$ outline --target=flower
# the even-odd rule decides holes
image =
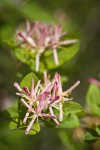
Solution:
[[[29,89],[26,87],[21,88],[18,83],[15,82],[14,84],[15,88],[19,91],[16,94],[21,97],[21,102],[27,109],[27,111],[24,118],[23,119],[23,123],[25,124],[28,118],[31,117],[32,119],[26,129],[25,134],[28,134],[31,129],[33,124],[37,121],[38,122],[40,116],[43,120],[44,117],[53,119],[53,121],[57,124],[55,125],[60,125],[59,121],[63,121],[63,103],[73,99],[68,98],[68,94],[71,93],[71,92],[75,87],[79,85],[80,81],[78,81],[70,88],[66,91],[63,92],[61,82],[60,76],[57,72],[54,76],[53,80],[51,81],[50,82],[50,77],[45,71],[44,74],[44,84],[41,84],[41,81],[39,80],[36,85],[35,87],[34,82],[33,78],[31,81],[30,89]],[[58,119],[54,112],[54,109],[57,109],[59,113],[59,117]]]
[[[100,86],[100,81],[99,81],[92,77],[89,77],[88,79],[88,83],[89,82],[96,85],[96,86]]]
[[[66,34],[66,32],[62,32],[62,28],[61,25],[58,25],[58,26],[53,23],[51,23],[48,25],[44,22],[40,23],[36,21],[32,23],[32,26],[28,20],[26,20],[26,31],[17,31],[17,43],[22,47],[27,48],[33,52],[31,53],[35,53],[36,57],[36,69],[37,73],[39,71],[39,67],[40,59],[41,54],[50,49],[53,51],[54,59],[56,65],[60,64],[59,63],[57,52],[57,50],[60,46],[65,45],[76,43],[77,41],[76,39],[72,40],[62,40],[63,38]]]

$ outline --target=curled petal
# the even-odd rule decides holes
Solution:
[[[36,45],[33,39],[32,38],[27,36],[20,32],[18,34],[22,39],[28,43],[34,48],[36,47]]]
[[[56,96],[55,98],[50,101],[50,104],[52,104],[56,101],[59,100],[60,96]]]
[[[28,94],[30,94],[30,92],[27,87],[23,87],[23,90]]]
[[[51,102],[53,98],[54,100],[55,98],[55,96],[58,84],[59,83],[55,82],[53,88],[51,96]]]
[[[49,107],[50,113],[51,115],[55,115],[54,114],[52,107],[51,106]],[[60,125],[56,118],[52,118],[56,124],[57,125],[59,126]]]

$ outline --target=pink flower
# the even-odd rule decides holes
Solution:
[[[29,21],[27,19],[26,24],[26,31],[17,31],[17,38],[18,44],[22,47],[27,48],[25,49],[29,49],[33,52],[31,53],[35,53],[36,57],[36,71],[39,71],[39,66],[40,58],[41,54],[50,49],[53,50],[54,60],[56,65],[57,64],[58,66],[59,62],[57,52],[58,47],[62,46],[63,45],[67,45],[72,44],[77,42],[77,40],[76,39],[72,40],[62,40],[62,36],[63,37],[67,34],[64,32],[62,32],[62,28],[61,25],[58,25],[58,26],[53,23],[52,23],[48,25],[44,22],[40,23],[36,21],[31,25]]]
[[[53,119],[53,121],[57,124],[55,125],[60,125],[60,123],[58,122],[60,121],[63,121],[63,106],[64,102],[68,102],[66,101],[71,100],[73,99],[68,98],[68,94],[70,94],[74,88],[75,88],[79,85],[80,81],[78,81],[70,88],[66,91],[63,92],[62,86],[61,83],[60,75],[57,72],[55,75],[52,81],[50,81],[50,76],[45,73],[47,72],[44,72],[44,85],[42,84],[41,86],[41,81],[39,80],[36,85],[35,87],[34,84],[34,80],[32,79],[30,87],[30,89],[29,89],[26,87],[21,88],[18,83],[15,82],[14,85],[18,91],[17,95],[21,97],[21,101],[23,105],[27,108],[27,111],[24,118],[23,119],[23,123],[26,123],[27,120],[30,116],[32,119],[26,129],[25,134],[28,134],[31,129],[33,124],[37,121],[38,122],[40,116],[43,120],[44,117]],[[57,117],[54,112],[54,109],[57,109],[59,113],[59,117],[59,121],[58,121]],[[44,113],[44,109],[45,111],[46,113]]]
[[[100,86],[100,81],[99,81],[92,77],[89,77],[88,79],[88,83],[89,82],[96,85],[96,86]]]

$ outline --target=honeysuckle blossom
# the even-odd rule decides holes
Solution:
[[[26,124],[26,122],[28,118],[32,118],[29,124],[26,129],[25,134],[28,134],[31,129],[33,124],[36,122],[38,122],[40,117],[42,118],[42,119],[46,117],[47,118],[52,118],[56,125],[60,125],[60,122],[63,121],[63,106],[64,102],[66,102],[73,99],[68,98],[68,94],[72,92],[72,90],[81,82],[79,81],[78,81],[70,88],[66,91],[63,92],[61,82],[60,76],[57,72],[55,75],[52,81],[50,81],[50,76],[45,73],[47,72],[44,72],[44,84],[41,84],[41,81],[39,80],[36,85],[35,87],[33,78],[31,81],[30,88],[29,90],[27,87],[25,87],[21,88],[18,83],[15,82],[14,85],[18,91],[16,94],[21,97],[21,102],[27,109],[27,111],[24,118],[23,119],[23,124]],[[57,109],[59,114],[59,118],[58,119],[54,112],[54,109]]]
[[[76,39],[72,40],[63,40],[63,38],[66,34],[66,32],[62,32],[62,28],[61,25],[58,25],[58,26],[53,23],[51,23],[48,25],[44,22],[40,23],[36,21],[31,25],[29,21],[27,19],[26,24],[26,30],[24,31],[17,31],[17,42],[20,46],[30,50],[33,52],[31,53],[35,53],[36,57],[36,71],[39,71],[39,66],[40,58],[41,54],[50,49],[51,50],[53,51],[54,58],[55,64],[57,64],[58,66],[59,62],[57,52],[58,47],[63,46],[61,45],[66,45],[75,43],[77,41]]]
[[[89,77],[88,79],[88,83],[89,82],[96,85],[96,86],[100,86],[100,81],[99,81],[92,77]]]

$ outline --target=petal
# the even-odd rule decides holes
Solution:
[[[61,32],[60,38],[61,38],[68,34],[68,32],[63,32],[62,34]]]
[[[54,100],[56,92],[58,85],[57,81],[56,83],[55,81],[54,84],[51,96],[51,102],[53,98]]]
[[[22,39],[28,43],[34,48],[36,47],[36,45],[33,39],[32,38],[27,36],[20,32],[18,34]]]
[[[73,44],[77,42],[76,38],[75,40],[68,40],[59,42],[60,45],[64,45]]]
[[[39,116],[50,118],[57,118],[53,115],[47,114],[43,113],[42,112]]]
[[[57,53],[57,49],[55,48],[53,48],[53,52],[54,60],[56,65],[59,65],[59,62]]]
[[[41,100],[42,101],[38,104],[40,105],[38,106],[36,111],[39,112],[41,112],[45,106],[45,105],[49,103],[48,102],[50,99],[50,95],[45,101]]]
[[[55,98],[50,101],[50,104],[52,104],[56,101],[59,100],[60,96],[56,96]]]
[[[33,77],[31,81],[30,94],[30,98],[33,98],[34,94],[34,82]]]
[[[26,122],[30,113],[30,109],[28,109],[25,116],[23,120],[23,123],[27,123]],[[29,106],[32,107],[32,104],[34,103],[30,102]]]
[[[28,134],[31,129],[34,122],[37,116],[35,115],[33,119],[32,119],[30,123],[26,129],[25,134]]]
[[[32,107],[28,104],[26,102],[23,98],[21,98],[21,102],[32,112],[35,113],[35,112]]]
[[[77,81],[75,84],[66,91],[61,94],[64,96],[69,93],[73,91],[72,90],[76,88],[80,83],[80,81]]]
[[[51,82],[49,82],[46,87],[45,87],[41,93],[41,94],[47,91],[50,91],[52,86]]]
[[[23,92],[18,83],[16,82],[15,81],[14,85],[16,89],[20,92]]]
[[[54,114],[52,107],[51,106],[49,107],[50,113],[51,115],[55,115]],[[56,118],[52,118],[56,124],[56,125],[60,125]]]
[[[26,20],[26,28],[27,34],[29,32],[31,27],[30,28],[30,24],[29,20]]]
[[[35,96],[37,92],[40,84],[41,80],[39,80],[36,85],[34,91]]]
[[[27,87],[23,87],[23,90],[28,94],[30,94],[30,92]]]
[[[59,112],[60,110],[59,116],[59,120],[62,121],[63,121],[63,111],[62,106],[62,102],[60,102],[59,105]]]
[[[92,77],[90,77],[88,78],[88,82],[89,82],[98,86],[100,86],[100,81],[99,81]]]

